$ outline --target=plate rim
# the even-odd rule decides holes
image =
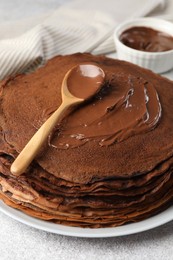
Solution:
[[[63,235],[72,237],[89,238],[100,238],[117,237],[135,234],[149,230],[158,227],[167,223],[173,220],[173,206],[171,206],[167,209],[160,213],[154,216],[141,221],[116,227],[104,228],[88,228],[72,227],[54,223],[32,217],[21,211],[8,206],[2,201],[0,201],[0,211],[13,219],[30,227],[36,228],[36,229],[59,235]]]

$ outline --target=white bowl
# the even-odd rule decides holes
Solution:
[[[173,50],[166,51],[162,52],[146,52],[138,50],[133,49],[125,45],[121,42],[119,38],[122,33],[126,30],[132,27],[136,26],[140,26],[149,27],[153,29],[167,33],[172,36],[173,36],[173,23],[164,20],[153,18],[141,18],[139,19],[138,19],[127,21],[119,25],[116,29],[114,33],[114,39],[116,47],[118,59],[125,60],[131,62],[140,66],[151,70],[157,73],[162,73],[167,71],[173,68]]]

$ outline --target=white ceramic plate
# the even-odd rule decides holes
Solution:
[[[108,237],[112,237],[128,235],[137,233],[151,229],[157,227],[166,223],[172,220],[173,220],[173,206],[161,213],[155,216],[139,222],[137,223],[128,224],[123,226],[111,228],[106,228],[92,229],[86,228],[70,227],[49,222],[37,219],[29,216],[24,213],[20,212],[20,211],[7,206],[1,200],[0,202],[0,211],[1,211],[7,215],[18,221],[27,225],[35,228],[53,233],[70,236],[79,237],[99,238]]]

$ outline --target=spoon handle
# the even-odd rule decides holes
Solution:
[[[11,173],[17,176],[21,175],[26,169],[38,153],[43,144],[44,143],[55,126],[58,120],[69,106],[73,105],[72,104],[67,102],[63,102],[61,105],[48,119],[39,129],[30,140],[15,160],[11,166]]]

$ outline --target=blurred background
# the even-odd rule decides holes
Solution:
[[[64,3],[72,2],[74,0],[22,0],[24,1],[18,0],[0,0],[0,22],[7,22],[22,19],[31,18],[45,14],[54,10]],[[169,13],[169,17],[173,19],[173,0],[169,0],[165,1],[167,2],[162,15],[168,15]],[[155,15],[158,13],[156,9],[149,15]],[[106,0],[100,0],[100,2],[101,2]],[[109,0],[106,1],[109,3]]]

